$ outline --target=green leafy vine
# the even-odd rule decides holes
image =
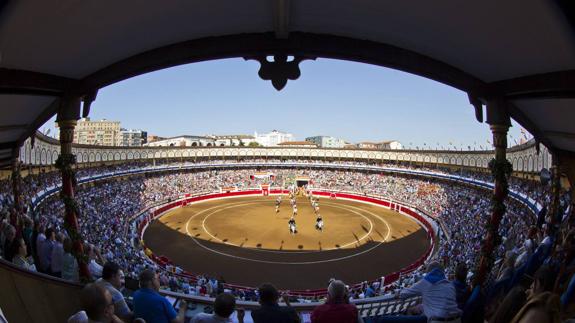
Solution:
[[[481,248],[481,260],[477,265],[476,272],[476,279],[475,284],[481,283],[481,281],[489,271],[495,261],[495,249],[501,244],[502,239],[499,235],[498,228],[502,217],[506,211],[506,207],[504,201],[508,194],[508,179],[511,175],[513,170],[512,165],[507,159],[501,159],[499,160],[494,158],[490,161],[488,166],[495,181],[495,188],[493,196],[491,200],[491,206],[492,214],[485,225],[486,233]]]

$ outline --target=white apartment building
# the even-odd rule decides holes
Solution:
[[[402,144],[399,141],[393,140],[389,141],[385,141],[381,143],[381,149],[388,150],[396,150],[403,149],[403,148]]]
[[[181,136],[173,137],[144,144],[144,146],[155,147],[165,147],[169,146],[182,147],[206,147],[215,146],[215,141],[213,138],[201,136],[196,136],[185,135]]]
[[[208,137],[215,139],[215,146],[248,146],[251,142],[256,142],[256,138],[254,136],[246,135],[213,135]]]
[[[281,132],[276,130],[270,131],[272,132],[262,134],[254,133],[255,141],[264,147],[269,146],[276,146],[280,143],[287,142],[296,140],[293,134]]]
[[[387,150],[391,150],[402,149],[402,144],[399,142],[395,140],[390,140],[392,141],[374,142],[361,142],[357,144],[357,147],[361,149],[368,149]]]

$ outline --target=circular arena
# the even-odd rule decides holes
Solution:
[[[301,196],[295,199],[298,211],[294,218],[297,222],[297,233],[293,234],[289,231],[288,220],[294,215],[286,193],[277,211],[275,207],[278,196],[257,196],[233,198],[214,198],[178,207],[164,213],[148,227],[143,236],[145,244],[157,255],[161,255],[190,272],[201,272],[246,286],[256,286],[262,281],[274,282],[279,288],[291,290],[324,289],[326,281],[333,277],[339,277],[351,283],[376,280],[390,273],[398,271],[420,260],[430,246],[429,236],[425,230],[415,219],[376,204],[331,197],[319,198],[318,203],[324,225],[321,231],[316,227],[317,217],[309,197]]]
[[[254,288],[263,281],[270,281],[303,301],[325,296],[325,283],[335,275],[350,283],[355,297],[360,298],[369,286],[376,286],[381,294],[413,283],[427,258],[441,259],[447,264],[446,273],[453,275],[457,262],[476,262],[475,246],[481,241],[483,230],[478,224],[489,216],[488,186],[480,173],[471,179],[437,170],[431,172],[417,169],[348,163],[330,163],[303,161],[254,160],[250,162],[209,161],[196,163],[158,165],[119,165],[106,168],[79,170],[80,184],[77,197],[82,214],[80,221],[89,242],[90,257],[97,263],[112,258],[124,268],[127,277],[133,279],[145,268],[151,266],[160,270],[163,286],[188,295],[211,295],[210,282],[217,281],[244,300],[255,300]],[[517,193],[512,192],[513,199],[507,204],[511,213],[521,215],[512,221],[504,220],[503,228],[511,241],[519,241],[532,219],[528,202]],[[36,212],[46,214],[51,227],[60,227],[64,207],[54,188],[39,193],[41,197],[34,201]],[[297,234],[289,233],[288,220],[293,216],[297,224]],[[295,216],[289,197],[291,191],[298,211]],[[318,214],[322,217],[323,230],[316,229]],[[283,197],[276,211],[275,207],[279,196]],[[474,216],[460,218],[461,213]]]
[[[270,281],[288,295],[304,319],[317,301],[326,298],[326,283],[335,276],[349,284],[350,301],[357,305],[364,318],[389,312],[396,313],[421,301],[418,297],[393,302],[394,293],[412,285],[423,276],[426,262],[439,261],[445,263],[445,274],[452,278],[459,264],[463,263],[470,267],[479,260],[477,249],[485,233],[481,224],[490,217],[489,192],[493,187],[485,173],[462,174],[445,169],[432,169],[400,165],[295,160],[256,159],[247,161],[210,160],[181,163],[137,163],[78,169],[77,207],[80,213],[79,223],[86,241],[86,254],[92,265],[113,261],[125,272],[127,288],[137,289],[137,276],[148,267],[158,271],[162,294],[174,300],[184,299],[203,304],[223,290],[233,294],[249,310],[256,308],[257,286]],[[538,197],[544,194],[525,181],[514,179],[510,181],[510,199],[505,203],[510,216],[502,220],[500,230],[505,239],[503,245],[511,248],[523,242],[535,220],[533,211],[539,208]],[[31,193],[30,206],[35,213],[44,215],[43,226],[55,231],[62,230],[65,205],[58,195],[59,188],[53,172],[33,177],[26,188]],[[498,248],[495,257],[505,259],[505,248]],[[292,217],[297,225],[292,233],[288,224]],[[90,264],[90,273],[98,278],[97,273]],[[78,278],[62,277],[77,282]]]
[[[221,321],[267,323],[266,312],[300,323],[515,322],[567,322],[575,320],[575,13],[575,1],[289,1],[4,1],[0,5],[0,162],[0,322],[174,322]],[[306,193],[296,198],[297,216],[286,191],[303,186]],[[274,200],[284,196],[277,213]]]

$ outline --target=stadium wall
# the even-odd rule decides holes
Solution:
[[[358,149],[276,147],[116,147],[97,146],[73,144],[72,152],[76,155],[78,164],[88,166],[112,163],[164,160],[178,161],[227,159],[234,160],[259,159],[283,159],[290,160],[299,159],[347,161],[351,160],[374,163],[380,162],[424,165],[431,168],[435,166],[477,169],[487,170],[488,164],[493,157],[493,150],[473,151],[438,150],[380,150]],[[533,174],[551,166],[551,155],[546,147],[537,145],[533,140],[524,144],[508,148],[507,156],[516,173]],[[20,159],[25,165],[36,166],[52,166],[60,153],[60,146],[59,141],[36,132],[34,140],[27,139],[20,149]]]

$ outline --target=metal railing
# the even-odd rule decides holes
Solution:
[[[390,295],[361,299],[354,299],[349,302],[357,306],[359,315],[364,318],[386,315],[394,315],[405,314],[408,308],[421,303],[422,298],[418,296],[402,299],[397,299]],[[183,300],[190,304],[209,306],[213,305],[215,299],[210,297],[196,296],[163,290],[160,293],[172,300],[175,307],[177,307],[179,302]],[[302,316],[308,315],[318,306],[323,304],[323,302],[309,302],[307,303],[294,303],[290,305],[296,312]],[[253,301],[236,300],[236,308],[242,309],[249,311],[259,308],[260,303]],[[280,306],[288,306],[284,303],[279,303]]]

